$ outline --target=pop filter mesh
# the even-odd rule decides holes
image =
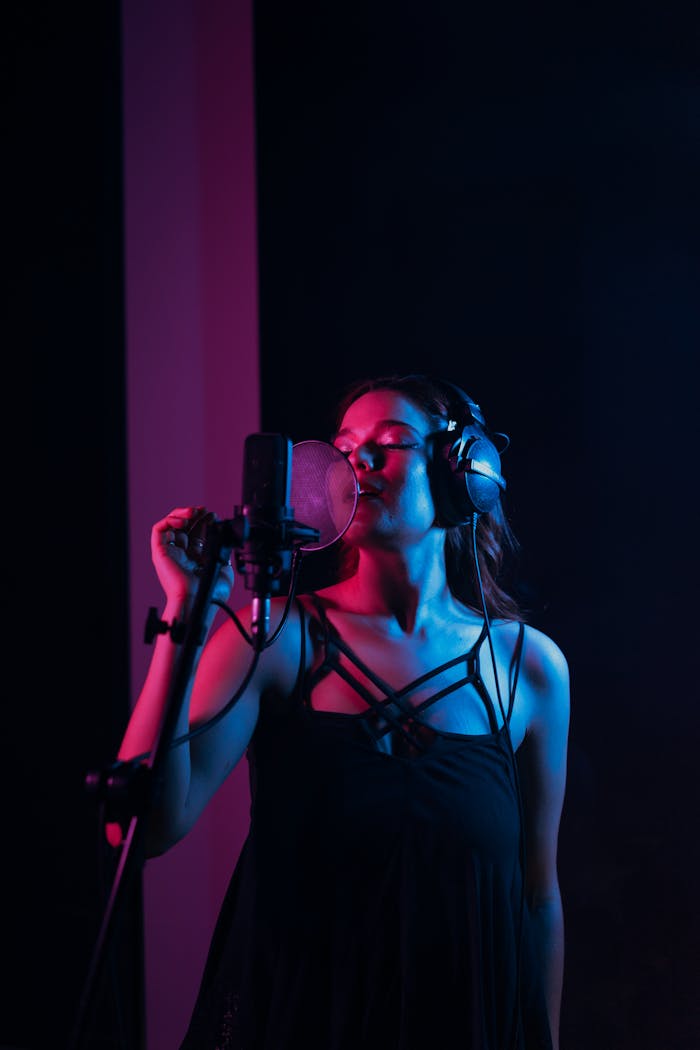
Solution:
[[[344,533],[352,521],[357,504],[358,492],[356,477],[352,467],[344,455],[332,445],[321,441],[309,440],[294,444],[292,450],[291,502],[295,521],[318,530],[320,534],[319,539],[300,546],[301,551],[320,550],[336,542]]]

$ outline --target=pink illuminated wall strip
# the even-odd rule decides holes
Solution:
[[[251,2],[175,0],[145,4],[126,0],[123,4],[123,78],[129,505],[130,509],[132,701],[142,680],[150,650],[143,643],[143,626],[149,605],[161,605],[160,591],[151,566],[148,548],[150,525],[174,506],[204,503],[226,518],[240,501],[244,436],[260,429],[259,396],[252,36]],[[219,905],[246,831],[248,814],[247,769],[242,764],[194,831],[168,855],[148,862],[144,874],[148,1050],[173,1050],[184,1033]],[[247,597],[238,584],[233,604],[240,606]]]

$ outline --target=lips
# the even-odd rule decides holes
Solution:
[[[360,499],[367,498],[377,497],[381,496],[381,490],[371,485],[362,484],[360,485],[358,495]]]

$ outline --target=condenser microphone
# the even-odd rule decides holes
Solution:
[[[246,588],[253,592],[251,607],[251,632],[255,648],[261,650],[269,633],[271,596],[280,592],[291,565],[291,547],[287,539],[287,527],[294,517],[290,502],[292,441],[284,435],[277,433],[254,433],[245,438],[243,473],[243,504],[235,510],[245,520],[247,539],[236,552],[236,568],[244,575]]]
[[[244,576],[246,588],[254,593],[251,605],[251,633],[254,646],[260,652],[269,636],[271,597],[287,591],[291,575],[292,555],[295,550],[301,555],[324,549],[339,540],[351,523],[357,506],[358,486],[354,470],[345,456],[331,444],[321,441],[304,441],[292,446],[290,439],[280,433],[255,433],[245,439],[243,474],[243,504],[236,508],[237,520],[243,522],[244,541],[238,544],[235,555],[237,570]]]

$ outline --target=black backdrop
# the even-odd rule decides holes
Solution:
[[[349,380],[380,372],[434,370],[457,382],[481,403],[492,426],[512,435],[504,460],[510,517],[522,545],[521,578],[535,624],[555,637],[569,658],[572,677],[570,772],[559,854],[568,941],[562,1025],[562,1050],[690,1050],[699,1044],[696,791],[693,742],[698,736],[689,574],[697,563],[694,452],[698,424],[691,366],[700,346],[700,98],[697,12],[676,4],[581,6],[421,4],[294,5],[258,0],[256,11],[261,352],[264,429],[287,431],[296,440],[329,436],[333,400]]]
[[[536,625],[552,634],[570,658],[573,691],[570,778],[561,836],[561,873],[568,937],[562,1050],[694,1050],[700,1038],[697,1008],[698,958],[695,744],[698,734],[691,580],[696,565],[695,396],[692,367],[698,348],[699,175],[698,27],[691,7],[672,3],[530,12],[525,6],[473,12],[458,4],[290,5],[259,1],[255,7],[263,427],[301,438],[327,436],[332,400],[349,379],[378,371],[431,368],[446,374],[480,400],[493,427],[510,432],[508,508],[524,551],[521,567]],[[13,232],[6,360],[6,555],[9,568],[4,776],[3,953],[11,971],[2,1006],[0,1046],[57,1046],[71,1019],[101,907],[93,854],[94,830],[81,786],[86,764],[110,759],[128,696],[119,27],[118,3],[59,11],[49,4],[14,13],[10,102],[18,118],[12,156],[18,181],[8,203]],[[121,1016],[135,1046],[141,1023],[139,909],[124,943],[133,983],[122,980]],[[113,1011],[106,1009],[104,1046],[116,1039]]]
[[[5,26],[8,47],[6,168],[11,179],[5,202],[7,280],[4,337],[5,624],[2,783],[3,872],[0,932],[4,970],[0,1012],[0,1046],[21,1050],[65,1046],[75,1020],[113,874],[114,857],[100,843],[99,807],[86,791],[85,775],[111,763],[129,712],[128,554],[125,422],[120,4],[114,0],[98,3],[17,5]],[[141,907],[138,880],[115,936],[113,953],[90,1017],[91,1049],[141,1046],[143,1003]]]

